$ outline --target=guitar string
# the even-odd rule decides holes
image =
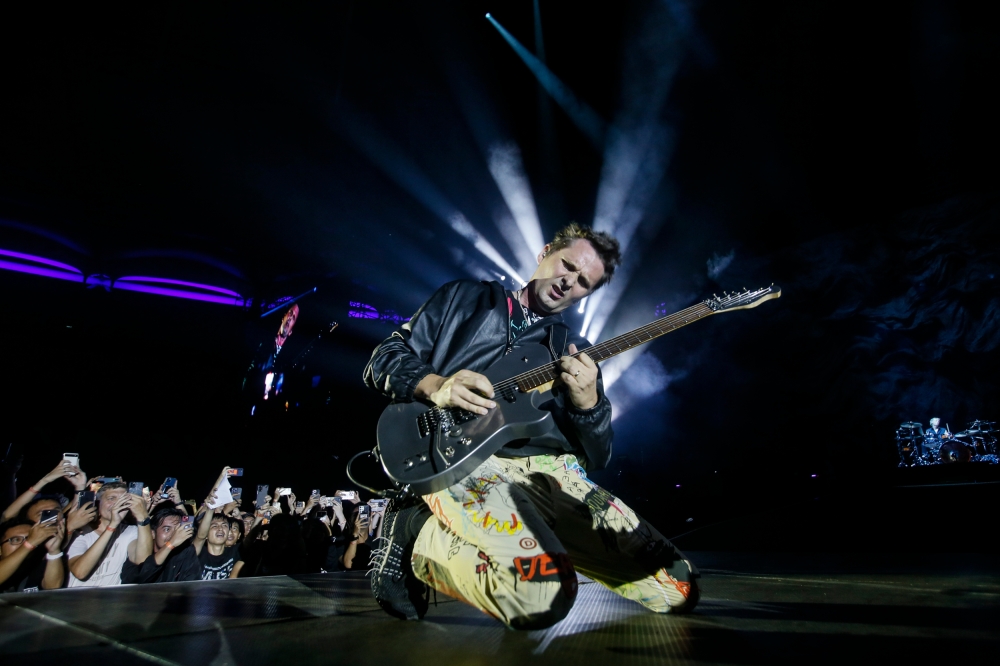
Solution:
[[[577,358],[581,353],[600,356],[595,361],[601,361],[657,338],[681,327],[718,312],[708,306],[708,301],[703,301],[689,307],[606,341],[579,351],[572,357]],[[525,384],[525,388],[533,388],[553,380],[559,375],[555,372],[558,361],[547,364],[497,383],[494,387],[495,393],[510,388],[520,389],[521,383]],[[635,343],[627,343],[630,336],[635,338]],[[624,349],[619,347],[618,342],[626,343]],[[647,335],[646,339],[641,339],[639,333]],[[611,353],[611,345],[615,346],[615,351]],[[433,411],[443,410],[435,407]],[[684,322],[679,326],[675,326],[679,322]]]
[[[592,358],[599,356],[594,362],[601,361],[657,338],[686,325],[718,312],[707,305],[711,301],[703,301],[689,307],[606,341],[591,346],[572,355],[575,359],[582,353],[588,353]],[[547,364],[497,383],[494,387],[495,393],[510,388],[520,389],[522,382],[528,390],[554,380],[558,376],[555,372],[558,361]],[[618,342],[625,342],[624,350],[618,346]],[[431,411],[444,411],[444,408],[435,407]],[[630,336],[635,338],[634,344],[627,341]],[[640,339],[640,333],[647,335],[646,339]],[[615,352],[611,352],[611,345],[615,346]],[[683,322],[680,326],[676,326],[676,322]],[[733,301],[731,296],[725,300]],[[740,294],[742,298],[749,294]],[[529,384],[529,379],[535,383]]]
[[[591,357],[600,356],[595,360],[600,361],[654,339],[680,327],[673,325],[681,321],[685,325],[716,312],[702,302],[611,339],[579,351],[574,357],[587,352]],[[553,380],[558,375],[554,373],[557,362],[553,362],[499,382],[494,387],[495,391],[513,387],[530,380],[541,380],[532,386],[537,386]],[[640,338],[640,334],[648,335],[645,339]],[[633,338],[635,342],[629,342],[629,338]],[[667,326],[670,330],[662,330]]]

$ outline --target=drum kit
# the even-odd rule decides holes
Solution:
[[[896,432],[896,440],[900,461],[899,467],[909,467],[940,464],[975,462],[1000,463],[997,447],[997,437],[999,432],[994,421],[975,420],[969,423],[966,430],[953,434],[946,431],[936,435],[933,431],[925,431],[920,423],[910,421],[902,423]]]

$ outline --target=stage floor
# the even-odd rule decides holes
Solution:
[[[958,664],[995,662],[1000,652],[1000,578],[996,557],[977,555],[862,555],[688,553],[703,571],[702,601],[693,616],[656,616],[583,578],[572,615],[548,631],[513,632],[465,605],[440,596],[423,622],[401,622],[385,616],[370,597],[367,579],[355,574],[283,577],[0,596],[0,651],[4,662],[23,664],[270,664],[462,664],[591,663],[638,664],[693,663],[776,664],[859,661],[896,662],[937,659]]]

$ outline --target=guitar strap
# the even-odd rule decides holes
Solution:
[[[553,359],[556,360],[566,354],[566,349],[569,331],[568,328],[560,323],[556,323],[551,326],[549,330],[549,334],[548,347]]]

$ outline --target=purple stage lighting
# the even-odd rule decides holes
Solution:
[[[348,314],[349,318],[370,319],[379,319],[379,313],[374,307],[363,303],[351,301],[349,304],[351,308]]]
[[[349,318],[377,320],[398,325],[407,322],[410,318],[401,316],[393,310],[386,310],[381,313],[373,306],[359,302],[350,301],[349,304],[351,308],[348,313]]]
[[[82,271],[70,265],[35,255],[0,249],[0,257],[9,257],[15,261],[0,259],[0,269],[10,270],[14,271],[72,281],[82,282],[84,278]]]
[[[140,276],[126,276],[115,280],[111,289],[133,291],[229,305],[243,306],[247,303],[241,295],[231,290],[214,286],[172,279]]]
[[[4,249],[0,249],[0,269],[8,270],[71,281],[85,283],[91,288],[98,286],[108,289],[134,291],[237,306],[247,306],[250,302],[235,291],[210,285],[166,278],[139,276],[128,276],[112,280],[108,276],[96,274],[86,278],[81,270],[64,263],[38,256]]]

